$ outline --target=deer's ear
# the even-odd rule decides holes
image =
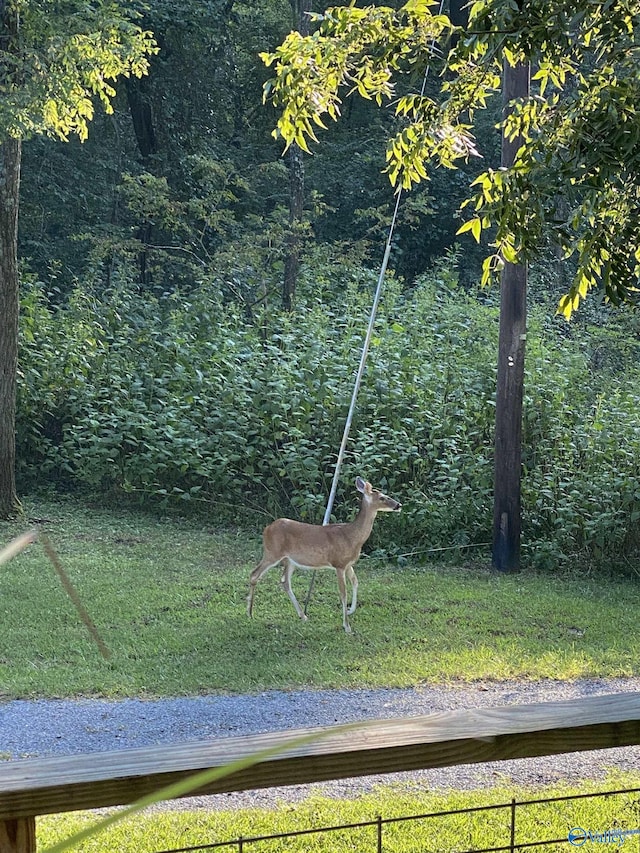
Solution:
[[[359,492],[363,494],[371,494],[372,490],[372,486],[369,482],[364,480],[360,476],[356,480],[356,487]]]

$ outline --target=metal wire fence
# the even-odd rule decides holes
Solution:
[[[313,851],[333,851],[337,848],[336,835],[349,833],[348,843],[340,848],[365,853],[500,853],[530,850],[555,851],[561,846],[570,851],[579,849],[610,850],[640,851],[640,788],[627,788],[617,790],[505,802],[489,805],[391,817],[378,816],[374,819],[360,822],[322,826],[263,835],[250,836],[160,851],[156,853],[192,853],[226,848],[241,853],[259,853],[308,849],[306,843],[324,836],[327,844],[313,843]],[[575,806],[581,801],[618,798],[614,810],[608,809],[609,825],[583,826]],[[443,840],[448,836],[440,831],[441,825],[456,818],[461,844]],[[491,846],[482,846],[482,837],[498,840]],[[422,831],[418,834],[414,831],[419,823]],[[428,822],[431,831],[423,832]],[[475,838],[478,844],[466,845]],[[464,829],[465,819],[469,825]]]

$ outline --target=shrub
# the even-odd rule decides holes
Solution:
[[[238,306],[222,302],[209,288],[158,297],[124,286],[99,299],[77,289],[65,305],[54,308],[36,285],[26,288],[23,304],[18,424],[19,473],[25,486],[48,479],[59,484],[139,494],[143,500],[176,496],[213,502],[218,518],[231,518],[251,510],[321,521],[370,309],[374,276],[366,270],[325,265],[301,287],[302,303],[293,315],[272,311],[252,321]],[[352,504],[352,480],[359,472],[403,501],[403,512],[384,525],[384,542],[396,541],[398,552],[489,541],[492,515],[494,411],[498,310],[458,287],[455,273],[446,263],[405,290],[392,278],[383,299],[342,476],[340,499]],[[586,330],[576,342],[534,312],[529,335],[524,406],[523,485],[525,543],[541,565],[578,550],[595,556],[623,552],[637,546],[637,523],[640,516],[640,427],[638,423],[638,368],[626,359],[623,377],[609,371],[599,386],[594,380]],[[339,506],[336,514],[343,519],[349,510]]]

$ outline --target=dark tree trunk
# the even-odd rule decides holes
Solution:
[[[0,518],[6,518],[12,515],[18,507],[15,478],[15,433],[19,292],[17,253],[17,237],[21,152],[21,141],[15,138],[5,137],[0,139]],[[10,86],[12,80],[5,80],[12,73],[2,61],[2,53],[13,50],[18,34],[17,16],[4,1],[0,0],[0,78]]]
[[[146,169],[149,165],[149,160],[156,152],[157,147],[153,116],[148,89],[148,81],[144,78],[128,77],[126,81],[127,98],[134,131],[141,159]]]
[[[129,77],[126,81],[127,98],[133,126],[142,165],[146,171],[153,173],[153,159],[157,151],[157,142],[150,96],[148,79]],[[139,227],[136,236],[141,246],[138,256],[138,268],[140,283],[144,286],[149,284],[147,248],[150,244],[152,237],[152,224],[144,221]]]
[[[298,277],[300,260],[300,233],[299,228],[303,218],[304,202],[304,187],[305,175],[303,153],[299,146],[294,143],[290,147],[287,157],[287,163],[289,170],[289,232],[286,239],[286,246],[285,263],[282,294],[282,304],[284,309],[289,311],[293,308]],[[309,34],[309,18],[307,13],[311,10],[311,0],[292,0],[292,8],[298,30],[303,36]]]
[[[17,232],[21,145],[19,139],[9,139],[0,144],[0,518],[6,518],[15,512],[18,505],[15,480],[15,423],[19,298],[17,254]]]
[[[290,188],[289,207],[289,232],[286,239],[286,250],[282,297],[282,304],[284,309],[289,311],[293,308],[298,277],[300,257],[300,235],[298,229],[303,217],[304,199],[304,168],[303,153],[297,144],[293,143],[287,154],[287,162],[289,170],[289,184]]]
[[[506,263],[501,278],[501,291],[496,416],[494,487],[493,566],[501,572],[513,572],[519,570],[521,529],[521,454],[522,410],[526,332],[526,300],[527,266]],[[529,93],[530,68],[527,63],[512,68],[505,60],[503,70],[503,120],[507,116],[510,102],[516,98],[526,97]],[[503,135],[502,154],[502,166],[507,168],[512,165],[522,140],[518,138],[510,142]]]

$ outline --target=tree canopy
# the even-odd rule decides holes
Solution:
[[[409,188],[428,177],[427,164],[450,167],[479,153],[474,136],[476,114],[500,88],[502,61],[534,63],[536,86],[529,97],[513,105],[504,128],[508,138],[524,138],[512,168],[487,168],[475,181],[464,207],[473,211],[458,232],[470,231],[478,241],[483,231],[491,229],[493,252],[484,262],[484,281],[506,262],[530,261],[550,241],[564,257],[574,257],[575,275],[558,308],[568,318],[593,286],[601,287],[612,302],[637,302],[640,273],[640,97],[639,52],[640,2],[633,0],[539,0],[528,1],[478,0],[471,6],[467,27],[453,27],[430,0],[410,0],[397,10],[386,7],[335,7],[313,17],[317,28],[307,37],[292,32],[276,50],[262,57],[276,72],[265,86],[265,96],[282,109],[276,134],[305,148],[328,117],[337,120],[345,94],[355,93],[378,102],[391,101],[405,125],[389,139],[387,150],[388,174],[393,185]],[[417,93],[415,83],[428,63],[442,73],[436,94]],[[414,88],[403,94],[409,80]]]
[[[116,94],[112,83],[121,75],[143,76],[148,70],[148,54],[158,51],[152,34],[138,25],[141,14],[134,4],[128,8],[114,0],[100,0],[91,3],[72,0],[33,3],[28,0],[12,0],[9,13],[18,23],[12,38],[4,39],[15,43],[3,45],[0,110],[0,135],[24,138],[36,133],[45,133],[65,140],[73,133],[86,140],[89,124],[94,114],[94,97],[98,99],[107,112],[113,112],[112,101]]]

